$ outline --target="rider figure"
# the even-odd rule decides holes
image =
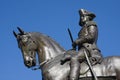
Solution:
[[[96,17],[95,14],[94,14],[83,9],[82,8],[79,12],[80,16],[80,20],[79,24],[82,28],[78,34],[78,39],[73,42],[72,47],[73,45],[73,50],[71,50],[67,51],[63,59],[62,60],[63,64],[66,60],[70,60],[70,80],[78,80],[80,72],[80,63],[86,60],[84,53],[84,51],[85,51],[90,59],[90,61],[92,64],[93,65],[98,64],[96,63],[101,63],[102,59],[102,57],[101,53],[96,44],[97,43],[98,35],[98,29],[96,23],[93,21],[92,20]],[[75,50],[78,45],[78,52],[75,51],[74,48]]]

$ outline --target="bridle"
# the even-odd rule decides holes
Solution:
[[[47,63],[53,59],[55,58],[51,58],[51,59],[46,60],[33,67],[31,67],[32,70],[36,70],[41,69],[41,67],[45,65]]]
[[[41,69],[42,66],[50,61],[51,60],[46,60],[33,67],[31,67],[32,70],[36,70]]]

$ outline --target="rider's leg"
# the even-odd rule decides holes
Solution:
[[[78,80],[79,79],[80,69],[80,63],[85,60],[85,57],[83,52],[84,50],[84,48],[81,48],[77,54],[71,57],[70,68],[70,80]]]
[[[71,68],[70,73],[70,80],[78,80],[79,76],[80,68],[80,64],[78,59],[76,58],[78,57],[72,57],[71,59],[70,66],[70,70]]]

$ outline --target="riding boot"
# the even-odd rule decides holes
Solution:
[[[77,58],[76,57],[72,57],[70,65],[70,80],[78,80],[79,79],[80,69],[80,64]]]

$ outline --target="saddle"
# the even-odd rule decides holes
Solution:
[[[80,71],[80,75],[84,75],[85,74],[89,71],[89,67],[87,63],[85,61],[80,64],[81,68]]]

